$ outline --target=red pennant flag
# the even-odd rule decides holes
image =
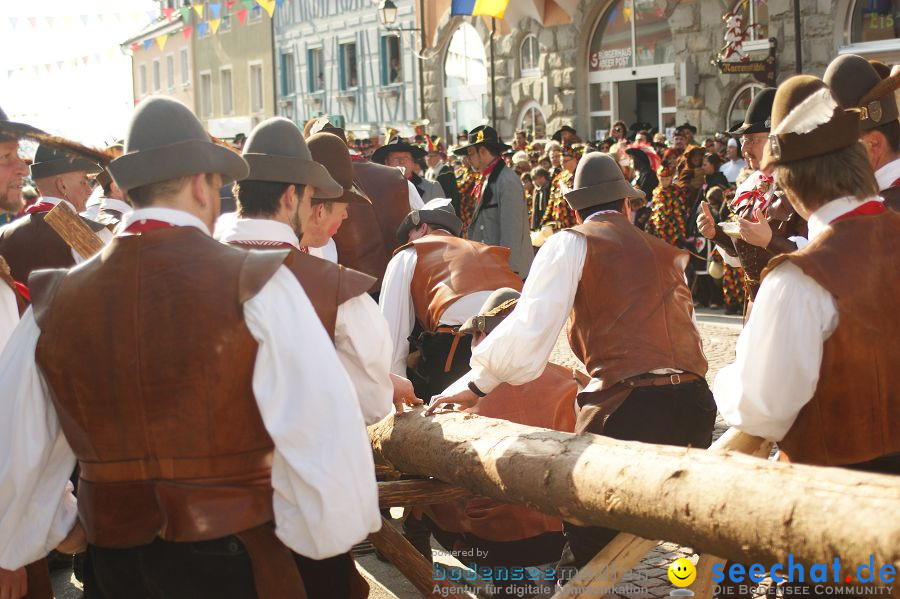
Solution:
[[[225,2],[226,8],[230,10],[232,7],[236,2],[236,0],[225,0]]]
[[[30,24],[33,29],[36,28],[37,22],[37,21],[36,17],[28,17],[28,20]]]
[[[48,63],[44,65],[48,73],[49,72],[50,72],[52,68],[52,65],[49,63]]]
[[[236,13],[237,16],[240,24],[242,25],[246,24],[246,22],[248,14],[248,10],[244,9],[242,9]]]
[[[187,40],[189,39],[193,31],[193,27],[191,26],[185,26],[182,31],[184,39]]]
[[[171,7],[166,7],[168,8],[163,8],[162,11],[165,16],[170,23],[172,20],[175,9]]]
[[[82,62],[86,65],[88,63],[89,57],[87,56],[83,56],[82,58]]]
[[[136,52],[139,46],[140,45],[136,42],[133,42],[130,46],[132,52]]]

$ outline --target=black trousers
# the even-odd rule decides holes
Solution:
[[[219,539],[200,542],[169,542],[159,539],[147,545],[124,549],[113,549],[89,546],[88,551],[92,565],[96,588],[85,596],[106,599],[251,599],[257,597],[249,556],[242,542],[235,535]],[[349,599],[352,558],[349,553],[322,560],[314,560],[295,554],[294,559],[303,580],[309,599]]]
[[[602,435],[617,439],[669,445],[708,448],[711,443],[716,414],[716,405],[705,379],[681,384],[656,387],[641,387],[634,390],[617,410],[607,420]],[[564,522],[567,545],[564,549],[557,570],[565,581],[581,568],[615,537],[620,531],[603,527],[579,526]]]
[[[414,368],[408,370],[408,378],[412,383],[417,396],[428,402],[432,396],[437,394],[468,372],[471,355],[471,335],[463,335],[459,336],[454,349],[454,335],[449,333],[435,333],[423,332],[415,339],[410,349],[421,352]],[[453,354],[449,370],[445,372],[446,362],[452,350]]]

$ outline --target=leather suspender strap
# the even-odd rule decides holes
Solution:
[[[276,537],[272,522],[235,534],[243,543],[249,555],[258,599],[279,599],[286,598],[307,599],[305,588],[296,563],[289,548]]]
[[[443,326],[437,328],[435,332],[449,334],[453,335],[453,340],[444,365],[444,373],[450,372],[453,360],[461,337],[468,333],[460,333],[457,327],[449,327]]]

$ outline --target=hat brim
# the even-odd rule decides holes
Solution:
[[[275,182],[310,186],[314,188],[313,198],[328,200],[336,200],[342,197],[344,193],[344,188],[332,178],[325,166],[317,162],[293,156],[284,156],[256,153],[246,153],[242,156],[249,166],[249,171],[246,180]]]
[[[646,199],[646,194],[623,179],[607,183],[601,183],[573,190],[565,194],[565,200],[573,210],[580,210],[594,206],[606,204],[629,198]]]
[[[46,135],[46,133],[39,129],[27,124],[9,121],[0,121],[0,138],[13,138],[18,139],[36,134]]]
[[[205,173],[216,173],[222,176],[224,184],[245,179],[249,173],[248,164],[238,153],[206,140],[193,139],[173,144],[125,154],[115,159],[109,164],[108,169],[114,181],[124,191],[147,185],[181,177]]]
[[[468,319],[458,330],[459,333],[470,334],[481,332],[488,334],[492,331],[505,319],[506,315],[497,315],[493,316],[481,315],[476,315]]]
[[[370,199],[361,194],[358,190],[352,188],[350,189],[344,189],[342,197],[336,198],[329,198],[314,196],[313,201],[316,202],[332,201],[341,202],[349,204],[362,204],[371,205],[372,203]]]
[[[463,145],[453,151],[454,155],[462,156],[466,154],[469,147],[486,146],[493,154],[500,155],[504,152],[512,148],[512,146],[501,142],[484,141],[476,143]]]
[[[414,160],[425,157],[428,153],[422,148],[409,144],[391,144],[380,147],[373,152],[371,161],[383,164],[390,153],[397,152],[407,152],[411,154]]]
[[[768,133],[770,130],[770,126],[766,124],[766,120],[761,122],[747,123],[745,122],[728,130],[731,135],[740,135],[758,133]]]
[[[71,158],[31,164],[30,170],[32,179],[40,179],[72,172],[84,172],[90,174],[95,174],[104,170],[99,165],[83,158]]]
[[[427,210],[422,209],[409,212],[399,226],[396,234],[396,238],[399,243],[404,244],[408,242],[408,236],[410,231],[423,223],[443,228],[449,231],[455,236],[459,236],[462,229],[462,222],[455,214],[442,210]]]

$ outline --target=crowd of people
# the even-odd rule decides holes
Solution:
[[[360,598],[369,594],[350,549],[382,526],[373,458],[365,427],[386,417],[421,418],[452,409],[577,434],[699,448],[710,446],[717,411],[738,430],[778,442],[782,461],[900,474],[898,325],[883,298],[900,296],[900,122],[896,97],[900,76],[857,55],[834,59],[823,79],[801,74],[755,96],[741,124],[699,143],[687,122],[672,137],[616,121],[608,139],[585,144],[572,126],[563,126],[545,144],[518,131],[511,145],[484,124],[464,133],[450,149],[428,135],[408,140],[390,134],[379,147],[361,147],[327,119],[310,120],[302,130],[287,118],[269,118],[233,146],[211,137],[187,106],[158,95],[137,104],[122,142],[99,151],[11,120],[0,109],[0,205],[9,221],[0,230],[0,564],[0,598],[51,597],[47,562],[73,567],[89,598],[273,597]],[[398,528],[430,560],[432,538],[450,551],[470,551],[479,567],[555,565],[560,585],[613,539],[617,530],[585,526],[483,497],[408,509]],[[732,364],[721,370],[711,390],[695,307],[720,305],[748,317]],[[585,368],[570,370],[550,363],[551,352],[567,325],[569,347]],[[23,138],[40,143],[30,165],[18,153]],[[500,595],[520,596],[513,582]]]

